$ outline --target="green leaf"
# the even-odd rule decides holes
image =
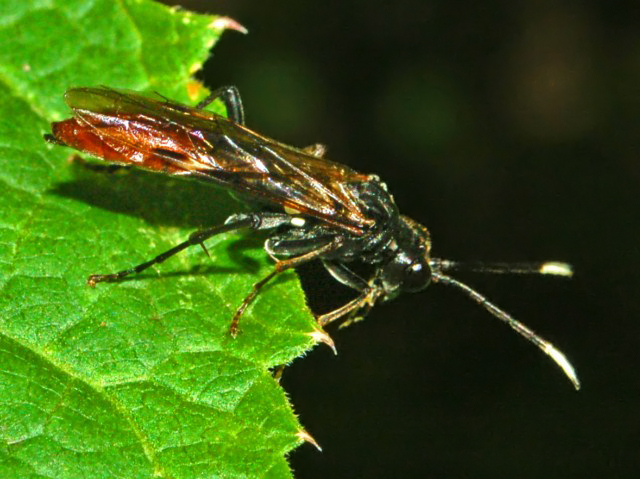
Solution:
[[[97,174],[69,161],[71,149],[46,144],[42,139],[51,122],[70,115],[61,97],[68,87],[103,85],[153,91],[192,103],[206,93],[190,76],[202,63],[222,32],[212,17],[172,9],[144,0],[4,0],[0,14],[0,413],[0,478],[121,478],[292,477],[284,455],[302,442],[296,435],[302,429],[268,368],[290,362],[313,346],[314,320],[304,306],[304,297],[294,273],[285,274],[265,288],[240,322],[242,333],[235,341],[228,334],[230,319],[253,283],[273,268],[260,245],[263,239],[227,233],[207,242],[211,260],[199,248],[191,248],[155,268],[117,284],[99,284],[94,290],[85,284],[88,274],[111,272],[142,262],[182,241],[196,229],[221,223],[227,215],[247,208],[224,192],[209,186],[138,171],[120,175]]]

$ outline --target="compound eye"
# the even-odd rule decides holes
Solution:
[[[402,284],[402,290],[409,292],[417,292],[427,287],[431,279],[431,271],[429,266],[426,262],[420,261],[416,261],[405,267]]]

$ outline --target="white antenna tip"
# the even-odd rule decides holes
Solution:
[[[544,352],[548,355],[557,363],[567,376],[574,386],[576,390],[579,390],[581,385],[574,368],[568,360],[564,354],[557,349],[550,343],[546,343],[544,346]]]
[[[541,265],[539,271],[542,274],[546,274],[560,276],[570,277],[573,275],[573,271],[572,267],[568,263],[560,262],[546,262]]]

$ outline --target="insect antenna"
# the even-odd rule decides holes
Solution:
[[[567,277],[573,276],[573,269],[568,263],[560,262],[552,262],[532,263],[528,262],[516,263],[497,263],[475,262],[460,262],[448,260],[439,259],[433,260],[437,265],[438,271],[455,272],[464,271],[497,274],[532,274],[553,275]]]
[[[547,355],[560,367],[576,389],[580,390],[580,383],[574,368],[564,354],[551,343],[540,336],[532,330],[495,305],[484,296],[467,285],[442,272],[445,271],[458,271],[462,270],[493,273],[547,274],[563,276],[571,276],[572,272],[571,268],[568,264],[555,262],[510,264],[498,263],[460,263],[448,260],[432,259],[431,264],[433,281],[454,287],[462,291],[473,300],[487,310],[494,316],[507,324],[519,334],[542,350]]]

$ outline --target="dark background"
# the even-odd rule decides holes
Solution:
[[[331,330],[340,354],[321,346],[286,370],[282,381],[304,425],[325,450],[303,445],[289,458],[298,478],[561,477],[637,477],[640,472],[640,378],[638,372],[640,250],[638,212],[640,97],[640,28],[638,2],[470,1],[298,1],[181,1],[196,11],[229,15],[246,26],[251,34],[226,33],[202,75],[208,87],[237,84],[244,98],[248,127],[299,147],[320,141],[329,145],[328,157],[361,171],[378,173],[387,183],[402,211],[431,229],[434,256],[463,260],[569,260],[576,268],[574,280],[472,274],[459,276],[561,348],[577,367],[584,388],[578,393],[547,357],[457,291],[439,285],[376,308],[366,321],[341,331]],[[330,308],[339,288],[327,290],[319,286],[313,302],[320,309]],[[312,273],[309,280],[322,283],[325,278]]]

